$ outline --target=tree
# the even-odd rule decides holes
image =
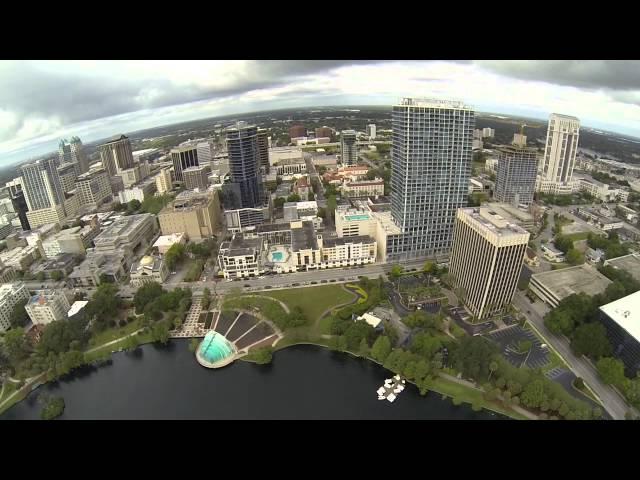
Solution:
[[[198,348],[200,341],[196,338],[192,338],[189,343],[189,345],[188,347],[190,352],[195,353]]]
[[[287,200],[283,197],[279,197],[274,200],[274,207],[277,209],[282,209],[284,204]]]
[[[315,196],[313,192],[309,191],[311,192],[309,192],[307,197],[308,201],[313,201],[315,200]]]
[[[301,198],[299,195],[294,193],[294,194],[289,195],[286,200],[288,201],[286,202],[300,202]]]
[[[185,245],[180,243],[176,243],[171,246],[167,251],[164,257],[164,260],[169,270],[174,270],[177,264],[182,261],[185,255],[186,249]]]
[[[369,346],[367,342],[366,338],[362,338],[359,345],[358,349],[358,353],[362,356],[365,357],[368,355],[369,351]]]
[[[494,361],[491,361],[489,365],[489,370],[490,372],[489,379],[490,381],[491,377],[493,374],[498,368],[498,363]]]
[[[30,352],[29,346],[25,332],[23,328],[12,328],[5,333],[4,338],[4,346],[9,359],[14,366],[28,356]]]
[[[542,403],[545,400],[544,387],[542,380],[535,380],[527,385],[524,389],[522,393],[521,397],[523,404],[530,408],[538,408]]]
[[[570,248],[566,255],[566,261],[572,265],[579,265],[584,263],[585,259],[583,254],[578,250],[574,248]]]
[[[620,386],[625,382],[624,370],[624,365],[620,360],[609,357],[603,357],[596,364],[598,372],[604,382],[611,385]]]
[[[59,270],[55,270],[51,272],[51,279],[57,282],[58,281],[62,280],[64,276],[63,272]]]
[[[43,420],[51,420],[61,415],[64,411],[65,407],[65,403],[63,397],[55,397],[48,399],[46,403],[41,412],[40,417]]]
[[[131,212],[135,212],[139,211],[142,205],[140,201],[136,199],[133,199],[127,203],[127,211]]]
[[[526,353],[530,351],[532,347],[532,342],[528,340],[522,340],[518,342],[518,346],[517,347],[519,352],[522,353]]]
[[[202,310],[206,310],[208,309],[210,304],[211,294],[210,290],[206,287],[203,290],[203,295],[201,301],[201,306]]]
[[[428,261],[426,261],[423,267],[423,273],[428,274],[432,274],[436,272],[437,267],[434,262]]]
[[[149,282],[139,287],[134,296],[134,300],[135,310],[137,314],[143,313],[146,306],[155,300],[162,295],[164,291],[159,283],[155,282]]]
[[[371,355],[373,359],[383,364],[391,352],[391,345],[390,341],[388,337],[384,335],[377,338],[373,345],[371,349]]]
[[[403,271],[404,270],[402,266],[395,264],[397,265],[393,265],[391,271],[390,270],[390,275],[393,280],[397,280],[402,275]]]
[[[45,280],[45,276],[44,272],[39,272],[35,275],[35,279],[39,281],[43,281]]]
[[[19,302],[13,307],[10,318],[10,324],[12,328],[20,327],[24,327],[28,324],[30,320],[25,308],[26,303]]]
[[[580,325],[574,332],[571,342],[571,347],[576,355],[586,355],[594,359],[598,359],[602,357],[610,356],[612,352],[612,348],[607,336],[605,327],[599,321]]]
[[[253,352],[253,358],[257,364],[266,364],[271,363],[272,359],[273,349],[272,347],[265,347],[257,349]]]
[[[156,322],[152,327],[152,335],[154,340],[163,344],[167,344],[169,337],[169,326],[168,322],[164,321]]]

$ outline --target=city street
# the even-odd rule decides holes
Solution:
[[[625,413],[632,409],[617,392],[601,381],[593,365],[584,357],[577,357],[572,351],[566,338],[552,334],[544,325],[543,316],[550,309],[539,300],[532,304],[519,290],[515,295],[513,303],[529,320],[533,325],[562,357],[576,375],[585,381],[602,401],[605,408],[614,419],[619,420],[625,419]]]

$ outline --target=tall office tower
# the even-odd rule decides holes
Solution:
[[[368,125],[367,126],[367,134],[369,138],[369,140],[374,140],[376,137],[376,125],[374,124],[370,124]]]
[[[332,134],[332,130],[330,127],[322,126],[324,127],[319,127],[315,129],[315,137],[318,138],[330,138]]]
[[[572,189],[571,182],[578,146],[580,123],[579,119],[575,117],[557,114],[550,114],[546,142],[538,188],[541,192],[562,194],[571,193]]]
[[[24,231],[29,231],[31,228],[27,216],[28,208],[23,191],[19,190],[12,194],[10,196],[14,211],[15,211],[18,216],[21,226]]]
[[[519,147],[514,145],[499,149],[495,187],[494,198],[501,202],[510,203],[516,205],[523,204],[529,206],[533,201],[537,171],[537,150],[533,148]]]
[[[70,148],[72,163],[76,164],[77,171],[79,175],[88,171],[89,169],[89,162],[85,152],[84,147],[79,137],[75,136],[71,138],[70,144]]]
[[[155,178],[156,184],[156,188],[158,193],[162,194],[171,190],[172,188],[172,184],[171,173],[169,168],[162,168],[158,174]]]
[[[112,191],[108,175],[105,169],[99,167],[81,175],[76,179],[75,183],[77,194],[79,198],[80,205],[96,208],[107,201],[112,196]]]
[[[268,130],[264,129],[258,129],[257,134],[258,160],[258,166],[263,168],[265,174],[270,172],[269,171],[270,166],[269,161],[269,151],[268,134]]]
[[[302,125],[294,125],[289,128],[289,134],[290,138],[292,138],[305,137],[306,135],[306,129],[307,128]]]
[[[500,311],[512,301],[522,267],[525,253],[529,239],[529,233],[521,227],[510,223],[487,207],[478,208],[461,208],[457,212],[454,230],[454,237],[449,268],[450,275],[464,302],[473,315],[476,321],[480,321]]]
[[[59,143],[58,155],[59,157],[59,164],[72,163],[71,146],[66,139],[61,139]]]
[[[226,129],[226,140],[227,144],[230,182],[226,188],[225,197],[227,201],[225,209],[261,207],[264,203],[264,199],[260,171],[258,167],[258,152],[257,127],[239,121],[236,125]]]
[[[192,167],[199,166],[197,145],[188,144],[171,149],[170,153],[174,168],[175,180],[180,182],[184,182],[183,174],[182,172],[188,168]]]
[[[355,130],[345,130],[341,132],[341,157],[343,165],[356,165],[358,162],[358,150],[356,134]]]
[[[59,223],[65,219],[64,203],[65,199],[63,190],[57,170],[55,158],[39,160],[35,162],[21,167],[21,174],[28,208],[27,217],[32,228],[47,223]]]
[[[473,109],[460,102],[431,99],[420,99],[404,98],[401,103],[393,106],[392,116],[393,139],[391,185],[391,214],[394,222],[401,232],[387,247],[387,258],[395,260],[447,254],[451,248],[453,225],[457,209],[466,206],[472,159],[472,144],[475,115]]]
[[[19,192],[23,192],[23,184],[22,177],[17,177],[12,180],[6,183],[5,185],[9,190],[10,195],[12,196]]]
[[[102,165],[110,176],[115,176],[119,171],[128,169],[134,167],[134,160],[131,145],[129,139],[124,135],[119,135],[97,147],[101,155]]]
[[[57,169],[63,190],[65,193],[69,192],[75,188],[75,181],[78,176],[78,171],[75,164],[71,163],[62,163]]]
[[[202,165],[211,163],[213,159],[214,155],[214,149],[213,140],[208,140],[204,142],[197,143],[197,150],[198,162]]]

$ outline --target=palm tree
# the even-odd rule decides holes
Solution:
[[[498,369],[498,365],[497,362],[493,361],[491,363],[490,361],[489,368],[490,373],[488,379],[490,380],[493,373]]]

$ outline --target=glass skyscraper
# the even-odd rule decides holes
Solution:
[[[239,122],[235,125],[226,129],[226,137],[228,156],[230,183],[225,185],[229,191],[225,196],[226,200],[225,209],[239,208],[253,208],[263,206],[264,198],[260,170],[258,139],[258,131],[256,126],[249,125],[244,122]]]
[[[461,102],[405,98],[397,105],[393,105],[392,116],[393,139],[392,150],[391,194],[391,213],[394,223],[401,229],[401,234],[390,237],[387,246],[387,259],[391,261],[442,255],[447,255],[451,249],[453,226],[457,209],[466,206],[472,159],[472,145],[475,115],[473,110]]]

